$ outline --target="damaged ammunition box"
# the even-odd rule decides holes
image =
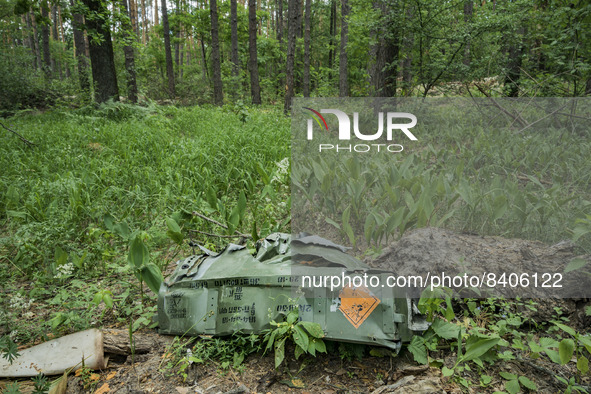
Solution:
[[[402,290],[381,285],[377,288],[357,285],[363,275],[384,279],[391,273],[371,268],[345,252],[345,248],[317,236],[305,236],[292,240],[289,234],[275,233],[257,242],[256,256],[252,255],[246,247],[230,244],[218,255],[202,248],[203,255],[189,257],[178,262],[178,267],[170,277],[162,283],[158,298],[158,320],[160,333],[180,335],[228,335],[239,331],[243,333],[258,333],[270,327],[270,320],[281,321],[291,309],[298,308],[300,320],[319,323],[325,333],[325,339],[384,346],[398,350],[402,341],[409,341],[414,334],[426,330],[428,324],[418,310],[414,300],[406,299]],[[332,277],[349,279],[338,288],[322,287],[317,283]]]

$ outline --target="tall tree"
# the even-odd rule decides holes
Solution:
[[[298,16],[299,15],[298,8],[299,4],[298,0],[288,0],[288,40],[286,58],[286,86],[284,106],[284,111],[287,115],[291,108],[291,102],[294,95],[294,72],[295,58],[296,44],[297,24],[299,23]]]
[[[339,94],[341,97],[345,97],[349,96],[348,73],[347,42],[348,44],[348,17],[349,11],[348,0],[341,0],[342,7],[341,12],[341,39],[340,46],[339,69]]]
[[[230,55],[232,63],[232,73],[234,80],[234,87],[233,91],[235,96],[238,94],[239,88],[240,70],[240,66],[238,50],[238,36],[237,27],[238,23],[237,12],[237,0],[231,0],[231,55]]]
[[[304,64],[303,87],[303,97],[310,97],[310,43],[311,38],[310,36],[311,14],[310,16],[311,8],[311,0],[305,0],[305,16],[304,43]]]
[[[281,45],[283,42],[283,0],[276,0],[277,4],[277,12],[276,21],[277,27],[276,29],[277,39]]]
[[[51,16],[52,22],[51,37],[55,43],[59,42],[58,30],[57,7],[55,4],[51,6]],[[61,81],[62,78],[61,67],[55,56],[51,58],[51,65],[52,71],[55,76],[59,71],[59,77]]]
[[[158,4],[158,0],[154,0],[154,24],[155,26],[159,25],[159,21]]]
[[[211,33],[212,43],[212,51],[211,55],[212,61],[212,69],[214,89],[213,93],[214,103],[216,105],[223,105],[223,88],[221,76],[221,65],[219,45],[219,30],[218,23],[217,0],[210,0]]]
[[[82,14],[79,12],[74,0],[70,0],[70,3],[72,11],[72,25],[76,59],[77,63],[78,75],[80,87],[83,91],[90,91],[90,84],[88,70],[88,58],[86,55],[86,44],[83,31],[84,27],[84,20]]]
[[[42,67],[41,55],[40,50],[38,38],[38,33],[36,19],[34,13],[31,11],[27,13],[27,20],[32,27],[31,34],[31,41],[33,50],[34,58],[34,68],[37,69]]]
[[[330,18],[329,29],[329,50],[328,61],[329,75],[329,79],[332,79],[332,70],[334,63],[335,51],[336,21],[336,17],[337,9],[336,0],[331,0]]]
[[[375,43],[370,50],[370,56],[374,62],[372,65],[370,74],[375,97],[394,97],[396,94],[396,89],[397,67],[399,51],[398,36],[396,26],[394,22],[395,14],[391,5],[382,0],[374,0],[373,5],[374,9],[381,15],[376,27],[372,33],[374,37]]]
[[[134,39],[134,35],[132,33],[132,27],[130,19],[130,14],[127,0],[120,0],[124,16],[122,19],[122,37],[124,44],[125,67],[127,76],[128,96],[129,100],[133,103],[137,103],[138,100],[137,95],[138,90],[137,87],[135,65],[135,59],[133,43]]]
[[[249,0],[249,65],[251,88],[251,95],[253,104],[261,104],[258,66],[257,51],[257,27],[256,4],[256,0]]]
[[[145,47],[147,40],[147,21],[146,4],[145,0],[141,0],[142,14],[142,42]]]
[[[89,12],[86,16],[86,23],[89,34],[94,38],[89,39],[89,48],[91,63],[93,82],[95,89],[95,100],[100,103],[104,102],[110,99],[117,101],[119,100],[119,95],[112,42],[109,24],[109,12],[105,3],[100,0],[83,0]]]
[[[42,16],[41,25],[41,34],[43,54],[43,69],[48,77],[51,75],[51,68],[50,47],[49,38],[50,36],[48,23],[49,19],[49,11],[46,2],[41,2],[41,18]]]
[[[470,24],[472,20],[473,12],[473,0],[465,0],[464,5],[464,20],[465,24]],[[470,50],[471,45],[470,38],[467,38],[464,49],[464,55],[463,62],[465,66],[470,66]]]
[[[168,85],[169,96],[172,98],[176,97],[174,75],[172,55],[171,51],[170,32],[166,0],[161,0],[162,20],[165,50],[166,66]]]

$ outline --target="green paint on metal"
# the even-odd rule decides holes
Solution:
[[[347,317],[341,309],[340,295],[342,288],[332,292],[327,287],[303,288],[302,275],[326,276],[335,275],[359,276],[364,274],[381,275],[384,280],[389,273],[370,268],[357,259],[345,253],[345,248],[317,236],[307,236],[292,240],[290,235],[275,233],[257,242],[256,256],[251,255],[246,247],[230,244],[218,255],[204,249],[204,254],[189,257],[178,262],[177,268],[171,276],[162,282],[158,298],[158,320],[160,333],[179,335],[229,335],[239,331],[243,333],[258,333],[268,328],[270,320],[281,321],[290,310],[298,307],[300,320],[319,323],[325,333],[325,339],[384,346],[398,350],[402,341],[410,341],[415,331],[426,329],[425,319],[412,309],[412,300],[408,300],[395,288],[382,289],[376,296],[380,303],[358,319]],[[351,323],[352,319],[358,324],[358,329]]]

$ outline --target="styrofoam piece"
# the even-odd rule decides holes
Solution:
[[[41,373],[48,375],[62,374],[65,370],[82,366],[84,359],[84,366],[93,369],[101,369],[105,367],[105,363],[103,347],[103,333],[97,329],[90,329],[84,331],[68,335],[19,351],[20,355],[10,364],[5,358],[0,358],[0,377],[26,377],[35,376]]]

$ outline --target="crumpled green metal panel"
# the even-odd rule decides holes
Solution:
[[[306,236],[292,240],[289,234],[275,233],[257,242],[257,251],[254,257],[245,246],[230,244],[218,255],[202,248],[203,255],[189,257],[178,262],[175,272],[162,283],[158,297],[158,320],[160,333],[179,335],[228,335],[239,331],[243,333],[258,333],[268,328],[271,320],[280,321],[285,314],[298,307],[300,319],[319,323],[326,335],[326,339],[385,346],[398,350],[402,341],[409,341],[414,333],[425,330],[428,326],[411,299],[407,299],[394,288],[382,289],[378,297],[369,289],[342,288],[332,292],[326,287],[302,287],[302,274],[320,277],[334,275],[347,275],[352,277],[368,273],[379,276],[387,276],[387,272],[373,269],[346,253],[346,248],[316,236]],[[359,307],[361,311],[349,311],[357,315],[346,317],[347,308]],[[361,302],[351,304],[351,293],[358,297],[364,297]]]

